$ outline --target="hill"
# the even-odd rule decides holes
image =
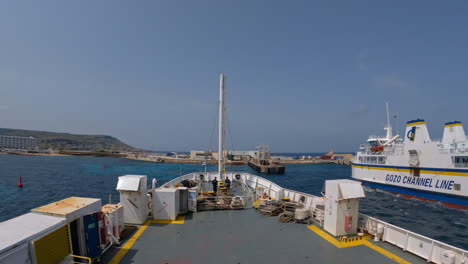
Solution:
[[[77,150],[100,151],[126,151],[135,150],[135,148],[122,142],[116,138],[106,135],[82,135],[66,133],[61,133],[41,131],[27,130],[16,129],[0,128],[0,135],[14,136],[35,137],[38,141],[38,145],[39,149],[47,149],[52,148],[56,150]]]

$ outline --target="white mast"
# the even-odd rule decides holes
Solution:
[[[387,127],[386,125],[385,130],[387,130],[386,137],[387,140],[390,140],[391,139],[393,135],[392,134],[392,127],[390,122],[389,109],[388,102],[386,102],[387,119]]]
[[[218,173],[220,177],[220,180],[223,179],[224,167],[224,159],[225,137],[225,107],[224,103],[225,97],[224,93],[225,87],[225,78],[224,74],[220,74],[220,86],[219,109],[219,134],[218,157]]]

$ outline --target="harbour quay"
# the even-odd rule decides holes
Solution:
[[[225,163],[231,165],[249,165],[249,163],[259,163],[259,160],[267,160],[272,164],[276,164],[281,166],[291,164],[331,164],[350,165],[350,160],[354,157],[353,154],[333,154],[332,158],[324,159],[319,156],[304,156],[300,157],[284,156],[285,155],[278,156],[261,154],[257,151],[225,151]],[[125,158],[133,160],[145,161],[159,163],[200,164],[204,162],[208,164],[216,164],[218,161],[218,152],[210,151],[190,151],[190,154],[181,154],[172,152],[168,153],[142,152],[127,152]]]

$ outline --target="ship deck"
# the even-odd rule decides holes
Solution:
[[[279,222],[277,217],[269,217],[263,215],[255,209],[239,210],[207,211],[190,214],[181,219],[174,221],[149,220],[137,229],[129,239],[119,247],[112,248],[103,257],[104,263],[165,263],[170,264],[207,263],[325,263],[426,263],[426,261],[387,243],[364,240],[356,242],[339,242],[318,228],[301,224]]]

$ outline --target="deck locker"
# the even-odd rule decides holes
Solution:
[[[58,217],[64,219],[68,225],[67,225],[69,236],[71,251],[75,255],[88,257],[93,259],[99,257],[101,253],[99,228],[98,219],[98,214],[101,210],[101,200],[99,199],[76,197],[70,197],[63,200],[48,204],[31,210],[32,213]]]
[[[120,194],[120,204],[125,208],[124,213],[124,220],[125,224],[143,224],[147,220],[148,216],[148,207],[147,176],[143,175],[127,175],[123,176],[120,176],[118,182],[116,189]]]
[[[49,264],[58,263],[71,254],[71,249],[67,221],[62,218],[32,213],[28,213],[1,223],[0,224],[0,264],[20,263],[31,264]]]

